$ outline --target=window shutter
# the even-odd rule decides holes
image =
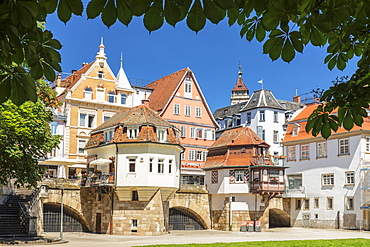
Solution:
[[[234,184],[235,182],[235,171],[233,170],[229,170],[229,176],[230,184]]]
[[[244,172],[244,183],[250,182],[249,181],[249,169],[245,169]]]

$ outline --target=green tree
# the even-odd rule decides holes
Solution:
[[[50,107],[59,105],[55,100],[55,94],[49,94],[51,89],[46,82],[38,82],[39,94],[40,98],[37,102],[27,101],[19,106],[15,105],[12,101],[9,100],[0,105],[0,184],[7,184],[10,179],[15,179],[15,185],[20,186],[26,185],[28,186],[33,185],[42,178],[45,168],[38,164],[38,159],[43,158],[54,148],[58,146],[60,140],[60,136],[55,136],[51,134],[49,122],[53,120],[52,112]]]
[[[128,26],[133,17],[143,16],[144,27],[150,32],[161,28],[165,21],[174,27],[179,21],[185,21],[190,30],[197,32],[203,29],[207,21],[216,24],[225,19],[232,25],[240,25],[240,35],[250,41],[254,39],[263,43],[263,52],[273,60],[281,59],[286,62],[292,61],[297,53],[302,53],[307,45],[323,47],[328,51],[324,61],[330,69],[337,68],[343,71],[348,61],[355,56],[359,57],[358,70],[346,81],[339,81],[323,94],[321,100],[330,103],[320,108],[311,116],[308,130],[313,130],[313,134],[321,134],[326,138],[341,125],[347,129],[356,124],[362,124],[363,107],[367,107],[370,100],[370,96],[368,92],[370,55],[369,40],[369,31],[370,1],[366,0],[89,0],[86,9],[86,15],[90,20],[99,16],[108,28],[117,21]],[[0,79],[0,102],[11,99],[18,104],[27,99],[34,99],[34,90],[27,90],[33,88],[32,81],[45,75],[47,79],[53,80],[55,76],[53,69],[60,70],[60,58],[58,50],[61,46],[57,40],[53,39],[50,31],[45,30],[38,26],[38,22],[45,21],[46,15],[56,12],[60,20],[66,23],[73,15],[82,15],[84,8],[81,0],[11,0],[1,2],[0,19],[2,29],[0,29],[0,64],[11,67],[15,64],[20,66],[13,69],[12,76]],[[342,114],[334,115],[330,112],[338,106]],[[22,70],[23,66],[28,66],[29,70]]]

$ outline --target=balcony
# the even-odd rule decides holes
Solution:
[[[91,176],[85,177],[82,178],[81,182],[81,186],[88,187],[99,186],[114,185],[114,175],[113,173],[107,174],[99,174],[99,173]]]
[[[262,181],[256,182],[254,181],[250,183],[250,189],[251,193],[281,193],[281,195],[284,191],[284,182],[274,181],[266,182],[268,181]]]

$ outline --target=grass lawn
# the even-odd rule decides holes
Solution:
[[[265,247],[276,246],[282,247],[287,246],[291,247],[294,246],[298,247],[307,246],[307,247],[316,246],[324,247],[331,246],[335,247],[342,246],[362,246],[366,247],[370,246],[370,239],[365,239],[359,238],[357,239],[346,239],[324,240],[300,240],[278,241],[258,241],[248,242],[226,243],[199,244],[186,244],[180,245],[176,244],[166,245],[151,245],[145,247],[169,247],[173,246],[188,247],[232,247],[253,246]]]

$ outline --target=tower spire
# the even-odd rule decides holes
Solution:
[[[104,47],[103,41],[103,37],[101,37],[101,42],[99,46],[99,51],[96,56],[97,60],[98,59],[106,60],[108,58],[104,55],[106,55],[104,51],[105,45]]]
[[[230,100],[232,105],[239,103],[248,101],[249,99],[249,91],[245,84],[244,83],[242,76],[243,74],[242,70],[242,66],[241,59],[239,59],[238,73],[238,77],[235,85],[233,89],[232,90],[232,94]]]
[[[242,70],[241,58],[240,60],[239,58],[239,66],[238,77],[241,78],[243,73]]]

